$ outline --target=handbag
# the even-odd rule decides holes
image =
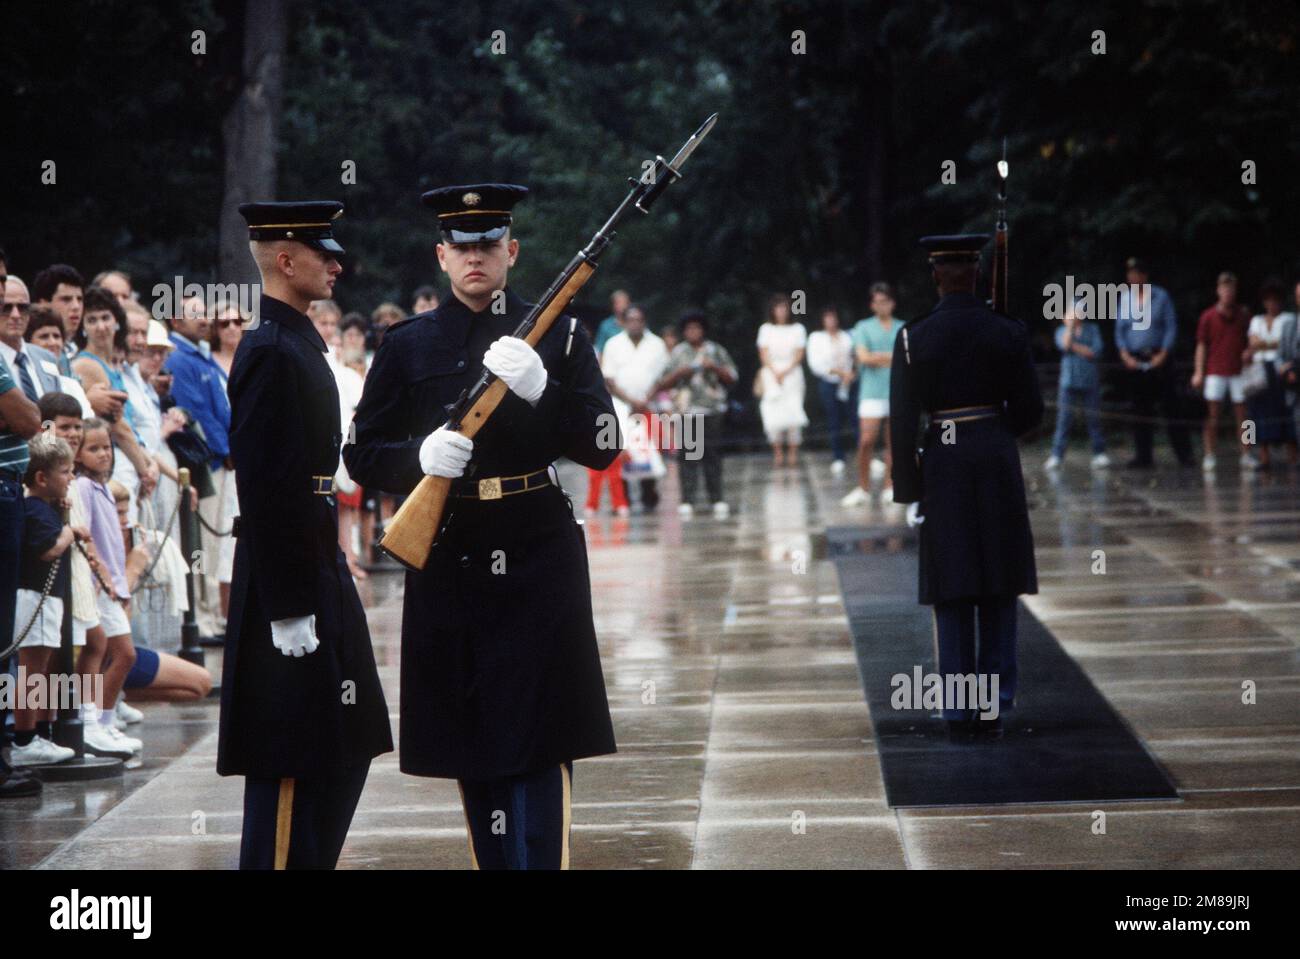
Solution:
[[[628,459],[622,470],[624,477],[642,479],[658,479],[664,477],[667,471],[662,456],[652,441],[641,418],[635,418],[629,426],[625,447]]]
[[[1263,362],[1253,362],[1242,372],[1243,391],[1247,399],[1252,398],[1266,391],[1269,385],[1267,371]]]

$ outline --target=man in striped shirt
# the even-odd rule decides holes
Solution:
[[[34,390],[20,383],[4,361],[0,359],[0,649],[7,648],[13,638],[23,511],[23,491],[22,480],[28,464],[27,439],[36,434],[40,427],[39,409],[30,395]],[[40,782],[12,769],[3,755],[9,740],[4,725],[5,717],[0,710],[0,799],[37,794],[41,790]],[[0,260],[0,274],[8,273]],[[7,278],[0,278],[0,290]],[[0,662],[0,670],[8,665]]]

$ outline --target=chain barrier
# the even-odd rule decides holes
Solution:
[[[0,653],[0,661],[7,660],[12,653],[20,647],[39,617],[42,608],[51,591],[61,565],[64,553],[59,555],[52,563],[36,607],[24,629],[15,637],[10,646]]]

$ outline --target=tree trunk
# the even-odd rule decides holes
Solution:
[[[866,244],[863,253],[863,262],[871,283],[886,276],[883,252],[888,231],[888,149],[893,136],[891,103],[892,93],[889,53],[882,43],[876,42],[870,64],[871,72],[869,122],[865,124],[866,146],[865,181]]]
[[[222,123],[224,147],[224,192],[221,210],[219,265],[221,282],[255,283],[260,279],[247,247],[248,230],[237,209],[241,203],[276,199],[278,132],[283,86],[283,63],[287,39],[285,0],[247,0],[244,10],[242,76],[238,95]]]

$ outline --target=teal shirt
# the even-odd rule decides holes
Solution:
[[[29,454],[27,441],[19,435],[0,428],[0,470],[13,470],[21,474],[25,473],[29,462]],[[17,383],[10,373],[6,363],[0,358],[0,395],[18,387]]]
[[[603,320],[598,327],[594,345],[596,351],[598,355],[602,353],[604,347],[608,340],[622,331],[622,327],[615,316],[611,315]]]
[[[870,352],[884,352],[892,355],[896,339],[904,324],[898,317],[893,317],[888,328],[884,327],[875,316],[857,321],[851,332],[851,338],[856,351],[859,346]],[[861,366],[859,374],[859,399],[888,400],[890,393],[890,367],[875,367]]]

